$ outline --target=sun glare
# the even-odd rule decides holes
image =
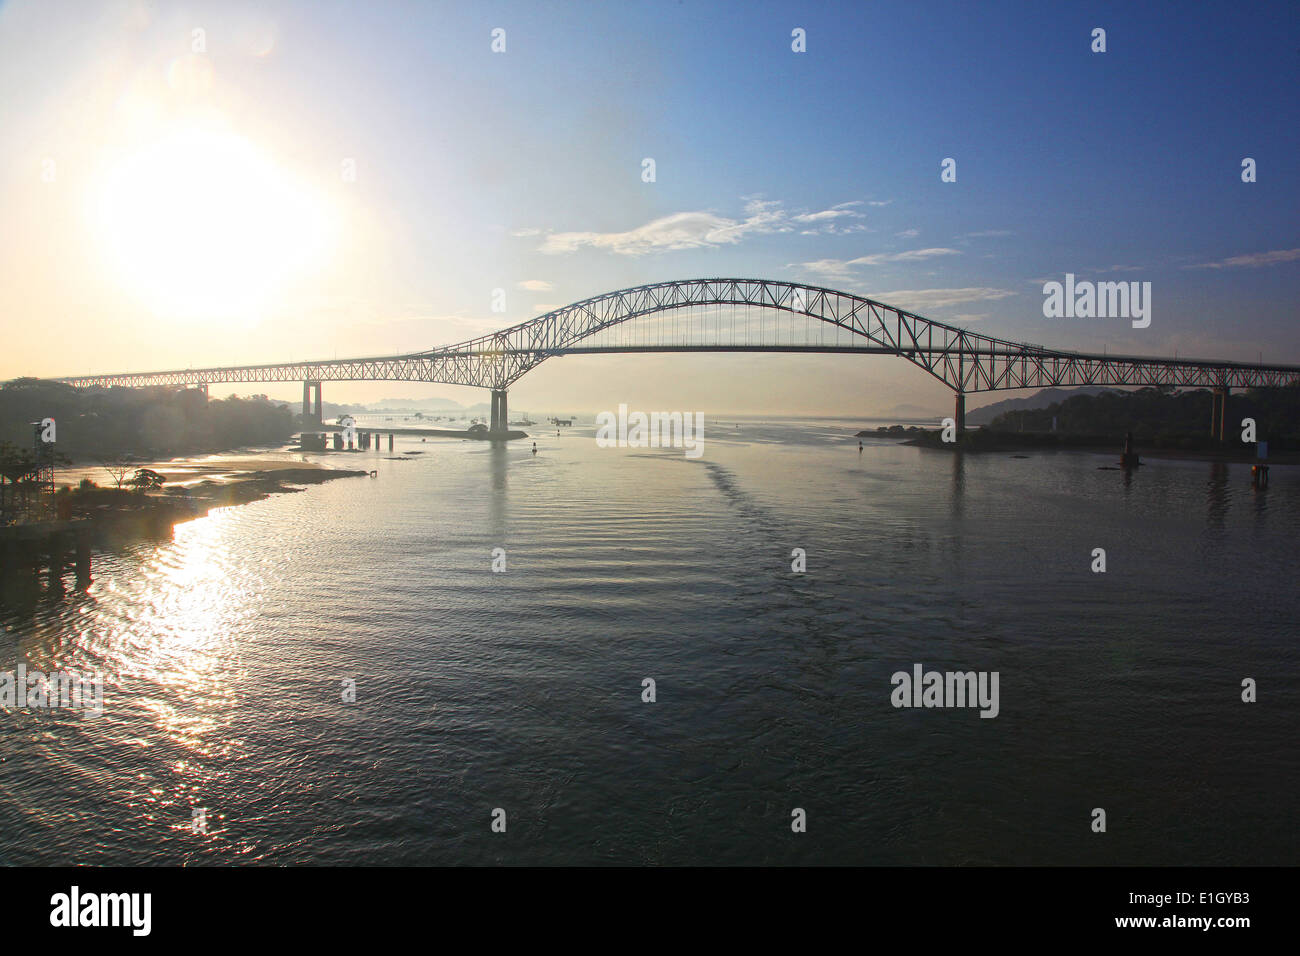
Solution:
[[[325,200],[279,167],[250,143],[232,134],[190,129],[123,156],[105,175],[96,212],[96,231],[106,251],[114,277],[158,314],[176,318],[223,318],[251,321],[287,283],[320,264],[332,239],[333,217]]]

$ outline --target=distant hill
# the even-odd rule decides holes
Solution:
[[[384,399],[369,406],[374,411],[405,409],[426,411],[431,410],[447,410],[458,411],[464,408],[460,403],[449,399],[437,397],[428,397],[417,399]]]
[[[1061,402],[1078,395],[1096,395],[1107,392],[1120,390],[1097,386],[1085,386],[1077,388],[1045,388],[1028,397],[1007,399],[967,412],[966,421],[968,425],[988,425],[998,416],[1008,411],[1021,410],[1044,409],[1053,404]]]

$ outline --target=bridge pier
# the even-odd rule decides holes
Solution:
[[[320,381],[304,381],[302,416],[303,430],[320,429],[322,425],[322,394]],[[314,406],[312,400],[314,393]]]
[[[491,412],[489,432],[504,432],[508,430],[508,416],[507,389],[492,389],[492,395]]]
[[[1227,404],[1230,393],[1230,388],[1225,387],[1212,390],[1211,438],[1224,443],[1227,433],[1226,423],[1227,419]]]
[[[326,436],[323,432],[322,413],[321,381],[304,381],[303,396],[302,424],[299,440],[299,448],[303,451],[326,451]],[[314,407],[312,402],[314,394]]]
[[[955,403],[954,420],[957,434],[959,435],[965,431],[965,397],[963,391],[957,391],[955,395]]]

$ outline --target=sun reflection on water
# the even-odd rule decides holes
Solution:
[[[103,734],[98,761],[81,760],[76,770],[100,784],[109,782],[118,789],[118,798],[144,819],[181,832],[190,827],[191,809],[222,802],[220,789],[230,761],[245,757],[246,740],[234,729],[247,675],[240,651],[240,631],[255,619],[268,582],[235,558],[247,534],[231,510],[218,510],[206,517],[178,525],[172,539],[119,557],[104,555],[95,582],[74,616],[74,638],[49,645],[50,666],[79,671],[99,671],[103,676],[106,720],[85,727],[89,734]],[[137,772],[120,774],[127,765]]]

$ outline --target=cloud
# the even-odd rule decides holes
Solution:
[[[519,238],[535,236],[541,234],[541,230],[536,228],[521,228],[510,231],[510,235],[513,237]]]
[[[629,230],[618,232],[548,232],[538,251],[547,254],[568,254],[583,248],[592,248],[620,255],[638,256],[650,253],[736,244],[751,236],[794,232],[797,226],[811,227],[800,230],[803,234],[842,234],[864,231],[867,227],[851,220],[862,219],[864,214],[853,209],[859,202],[842,203],[825,210],[792,213],[785,210],[781,202],[745,196],[744,219],[733,219],[702,210],[673,213]]]
[[[552,303],[542,303],[540,304],[535,304],[532,306],[533,312],[539,315],[562,308],[562,304]]]
[[[875,265],[887,262],[901,262],[922,260],[944,255],[961,254],[959,250],[940,247],[933,247],[924,249],[912,250],[889,254],[875,254],[850,260],[850,264]]]
[[[522,281],[517,283],[517,287],[523,289],[530,291],[549,291],[554,288],[553,284],[545,280],[531,279]]]
[[[788,264],[791,267],[797,268],[809,273],[835,278],[852,278],[852,268],[845,260],[829,259],[823,259],[810,262]]]
[[[732,220],[704,212],[682,212],[659,218],[636,228],[622,232],[569,232],[548,234],[539,251],[545,254],[569,254],[585,246],[623,255],[636,256],[652,252],[687,249],[738,243],[748,234],[790,230],[780,225],[781,215],[759,208],[743,221]]]
[[[1214,262],[1182,267],[1189,269],[1207,268],[1212,269],[1233,268],[1242,267],[1253,268],[1300,260],[1300,248],[1295,249],[1281,250],[1248,254],[1232,257]]]
[[[835,278],[850,278],[857,267],[868,267],[887,263],[921,261],[943,255],[961,254],[959,250],[948,248],[927,248],[894,253],[878,253],[847,260],[833,259],[823,259],[810,262],[789,264],[808,272]]]
[[[965,288],[900,290],[882,293],[871,296],[882,302],[898,307],[924,309],[940,309],[971,302],[984,301],[995,301],[1020,294],[1012,290],[982,287]],[[954,316],[971,321],[986,317],[982,314],[976,315]]]
[[[819,212],[800,214],[793,217],[794,222],[807,223],[831,220],[843,217],[854,217],[862,215],[849,209],[833,208]]]
[[[900,238],[916,238],[920,234],[919,230],[914,228],[895,233],[895,237]]]
[[[965,239],[1012,236],[1014,233],[1008,230],[987,230],[974,232],[964,234],[958,237],[960,239]]]

